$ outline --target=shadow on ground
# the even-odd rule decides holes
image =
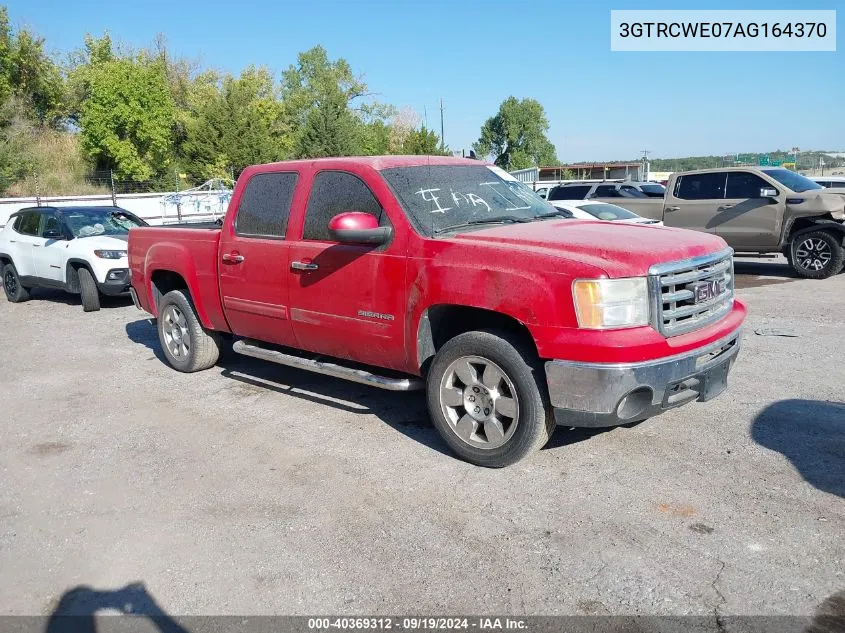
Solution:
[[[779,401],[769,406],[757,415],[751,426],[751,436],[759,445],[784,455],[808,483],[825,492],[845,497],[845,404],[823,401],[794,399]]]
[[[187,629],[183,627],[161,608],[142,583],[135,583],[115,590],[97,590],[87,586],[79,586],[65,592],[47,622],[44,633],[97,633],[98,629],[96,622],[98,612],[109,611],[148,620],[160,633],[188,633]],[[137,630],[151,630],[151,627]],[[105,617],[105,613],[98,617]]]
[[[255,359],[235,353],[228,344],[223,347],[217,368],[222,376],[257,390],[269,390],[306,401],[328,406],[352,415],[374,415],[386,424],[410,438],[432,449],[449,456],[454,456],[429,420],[424,391],[396,393],[343,380]],[[129,339],[150,349],[157,359],[167,365],[167,361],[161,349],[154,319],[140,319],[126,324],[125,329]],[[559,448],[587,440],[608,429],[567,429],[559,426],[546,448]]]
[[[770,261],[751,261],[735,258],[734,262],[735,280],[735,289],[743,289],[788,283],[801,280],[790,265],[777,258]]]
[[[80,295],[66,292],[61,290],[45,288],[34,288],[30,290],[30,301],[47,301],[74,306],[78,306],[81,311],[82,307]],[[105,309],[125,307],[132,305],[132,300],[129,295],[117,296],[114,297],[101,295],[100,298],[101,309]]]

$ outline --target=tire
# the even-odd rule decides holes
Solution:
[[[4,291],[9,302],[16,303],[22,302],[29,299],[29,290],[22,285],[20,278],[14,265],[10,262],[4,266],[0,266],[0,270],[2,273]]]
[[[814,279],[822,279],[830,277],[839,273],[845,264],[845,249],[842,244],[843,237],[841,233],[822,230],[817,230],[796,235],[790,242],[790,255],[789,260],[796,273],[802,277]]]
[[[206,331],[199,322],[193,305],[186,292],[179,290],[174,290],[167,293],[160,301],[157,326],[161,347],[170,365],[176,370],[188,373],[204,370],[214,366],[219,357],[221,340],[219,333]]]
[[[461,334],[446,342],[435,356],[427,375],[427,403],[432,422],[444,440],[457,455],[468,462],[484,467],[499,468],[513,464],[545,445],[555,430],[555,422],[548,397],[542,365],[533,350],[518,338],[507,332],[496,330],[481,330]]]
[[[100,297],[96,282],[92,274],[88,269],[83,267],[78,269],[78,275],[80,286],[80,294],[84,312],[100,311]]]

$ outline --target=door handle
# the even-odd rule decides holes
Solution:
[[[292,270],[312,271],[320,269],[316,263],[293,261],[290,266]]]
[[[680,207],[674,206],[670,206],[665,208],[665,211],[670,212],[674,212],[680,210]]]
[[[718,207],[718,210],[721,211],[727,210],[732,208],[736,205],[731,204],[729,205],[723,205]]]
[[[232,264],[237,264],[242,262],[245,260],[245,256],[235,253],[222,254],[222,259],[223,263]]]

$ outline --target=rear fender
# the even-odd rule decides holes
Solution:
[[[153,274],[158,271],[169,271],[180,275],[187,285],[197,316],[204,327],[210,329],[214,328],[202,299],[196,266],[190,252],[184,245],[174,242],[162,242],[153,244],[146,253],[144,268],[146,272],[145,279],[145,288],[150,301],[150,307],[154,316],[158,317],[158,307],[155,297],[152,280]]]

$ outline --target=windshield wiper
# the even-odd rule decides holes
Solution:
[[[562,210],[558,210],[553,212],[549,212],[536,216],[532,219],[545,219],[557,217],[565,218],[570,219],[574,218],[573,214],[570,212]]]
[[[488,218],[472,220],[465,222],[436,229],[432,232],[436,235],[457,229],[476,225],[487,224],[501,224],[520,223],[531,222],[533,218],[524,218],[509,216],[498,216]]]

